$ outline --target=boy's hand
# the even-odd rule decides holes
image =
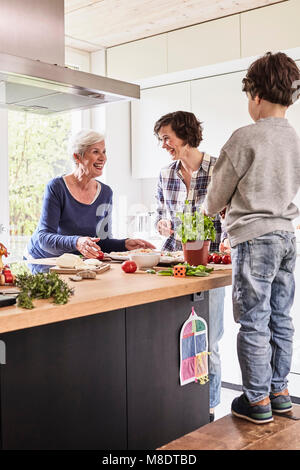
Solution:
[[[223,219],[225,218],[226,210],[226,206],[221,212],[220,210],[220,214],[219,212],[221,219]]]
[[[228,238],[225,238],[222,243],[220,243],[219,247],[219,251],[225,253],[230,253],[231,250],[229,240]]]

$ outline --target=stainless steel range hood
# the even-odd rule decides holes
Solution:
[[[135,99],[140,99],[140,87],[137,85],[71,69],[57,63],[64,63],[64,38],[62,38],[63,26],[63,0],[25,0],[1,0],[0,31],[0,107],[43,114],[48,114],[73,110],[85,109],[116,101]],[[49,58],[54,64],[39,60],[38,55],[42,59]],[[45,43],[45,29],[47,25],[48,29]],[[14,53],[21,50],[22,57]]]
[[[33,112],[43,114],[89,108],[109,102],[139,98],[140,94],[139,86],[132,84],[75,70],[30,59],[0,53],[0,106],[12,109]]]

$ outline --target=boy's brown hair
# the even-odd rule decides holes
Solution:
[[[188,112],[184,111],[178,111],[170,113],[163,116],[155,123],[154,130],[154,134],[158,137],[158,133],[163,126],[171,125],[172,130],[174,131],[177,137],[184,141],[184,143],[197,148],[202,140],[202,130],[201,123],[196,117],[193,113]]]
[[[274,54],[267,52],[264,56],[252,63],[248,69],[246,77],[242,80],[243,84],[243,91],[250,93],[253,100],[257,96],[260,98],[276,104],[280,104],[284,106],[289,106],[294,103],[299,96],[300,86],[300,71],[294,60],[289,57],[284,53],[280,52]]]

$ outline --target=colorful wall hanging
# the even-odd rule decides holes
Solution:
[[[205,320],[197,315],[193,306],[192,311],[188,319],[182,326],[180,336],[180,384],[183,385],[193,382],[197,382],[201,384],[208,382],[208,335],[207,324]]]

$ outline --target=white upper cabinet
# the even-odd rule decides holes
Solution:
[[[234,131],[238,128],[253,123],[248,113],[248,101],[246,95],[242,90],[242,80],[247,72],[239,72],[196,80],[191,82],[191,93],[192,111],[203,124],[203,140],[199,148],[213,156],[218,157],[222,147]]]
[[[107,49],[107,76],[113,78],[125,81],[135,81],[146,77],[164,74],[167,73],[167,38],[166,33],[153,37],[125,44]]]
[[[168,73],[195,68],[206,65],[237,59],[240,57],[240,15],[236,15],[204,23],[190,27],[181,29],[167,34],[168,40]]]
[[[263,54],[269,50],[274,51],[300,47],[299,19],[300,15],[300,0],[290,0],[272,5],[191,26],[113,47],[107,48],[107,76],[126,81],[138,82],[144,79],[183,71],[187,71],[210,65],[222,63]]]
[[[241,14],[241,47],[242,57],[248,57],[256,55],[262,55],[266,52],[270,51],[275,52],[279,50],[284,50],[300,46],[299,20],[300,16],[300,0],[289,0],[289,1],[277,4],[251,11]]]
[[[77,68],[81,71],[87,72],[90,72],[90,54],[87,52],[76,49],[70,47],[66,47],[65,50],[65,64],[68,66],[72,66],[79,67]]]
[[[136,178],[158,178],[160,169],[171,162],[169,154],[159,146],[158,141],[153,132],[155,122],[163,115],[170,112],[181,110],[186,111],[190,111],[191,106],[190,101],[190,82],[181,83],[154,88],[141,91],[141,97],[140,101],[135,101],[131,103],[132,115],[132,176]]]

